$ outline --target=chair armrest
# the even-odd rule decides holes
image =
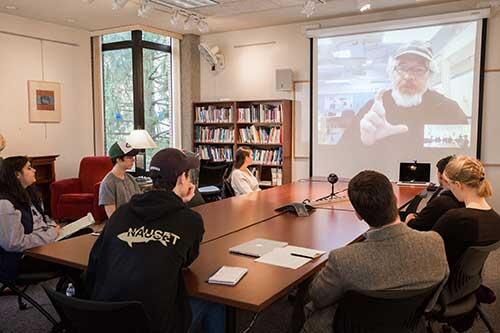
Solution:
[[[69,178],[71,179],[66,179],[53,182],[50,186],[51,198],[51,211],[54,218],[60,218],[57,209],[59,201],[60,196],[64,194],[71,193],[79,193],[81,190],[81,184],[79,178]]]

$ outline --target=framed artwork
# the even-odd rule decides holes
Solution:
[[[29,111],[29,122],[61,122],[61,84],[56,82],[42,81],[37,81],[29,80],[28,83]]]

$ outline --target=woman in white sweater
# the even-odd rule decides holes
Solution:
[[[231,185],[237,196],[256,191],[260,191],[258,181],[254,175],[248,170],[248,166],[252,164],[253,160],[252,157],[252,153],[250,149],[244,147],[240,147],[236,152],[233,168],[231,175]]]

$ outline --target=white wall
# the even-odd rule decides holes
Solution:
[[[61,156],[56,160],[56,175],[58,179],[76,176],[81,157],[93,154],[93,133],[91,61],[90,39],[89,32],[9,15],[0,14],[0,31],[77,44],[77,47],[46,41],[41,44],[40,40],[0,33],[0,131],[7,140],[6,149],[1,153],[3,157],[15,155],[28,155],[35,156],[57,154]],[[62,122],[45,124],[39,123],[29,123],[28,112],[28,80],[42,80],[42,46],[43,48],[44,80],[60,82],[62,86]]]
[[[309,80],[309,43],[303,32],[303,24],[288,25],[231,32],[206,35],[202,37],[201,41],[211,46],[215,45],[219,46],[226,59],[226,69],[221,73],[214,75],[205,61],[201,60],[201,97],[203,101],[217,100],[221,98],[238,99],[292,98],[291,93],[276,92],[274,77],[276,68],[291,68],[294,72],[294,80]],[[485,76],[484,114],[482,150],[483,161],[487,164],[487,177],[492,181],[496,194],[491,201],[496,208],[500,210],[500,151],[497,146],[500,141],[500,112],[498,106],[500,102],[498,91],[500,84],[500,71],[489,71]],[[500,13],[489,19],[486,58],[486,70],[500,70]],[[295,160],[293,168],[293,180],[299,179],[308,176],[309,160]],[[385,19],[411,17],[411,11],[406,10],[387,15],[387,13],[376,14],[380,20]],[[436,6],[432,8],[425,8],[413,13],[414,16],[428,14],[438,11],[444,12],[442,7]],[[261,46],[233,48],[238,45],[275,41],[275,44]],[[351,24],[357,23],[349,19],[341,18],[333,21],[332,25]],[[358,23],[367,19],[363,16]]]
[[[215,34],[202,36],[201,41],[211,46],[217,45],[225,56],[226,66],[222,72],[214,74],[205,61],[201,58],[201,101],[210,101],[222,99],[238,100],[265,99],[292,99],[292,92],[278,92],[275,88],[275,70],[286,68],[293,69],[293,80],[309,80],[309,42],[304,33],[300,24],[279,26]],[[292,180],[308,177],[308,160],[293,160],[292,171]],[[238,46],[270,42],[272,44],[240,47],[234,47]]]

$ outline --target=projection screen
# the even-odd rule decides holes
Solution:
[[[363,169],[379,170],[393,180],[398,180],[399,163],[415,161],[433,164],[442,157],[453,154],[476,155],[479,108],[479,92],[482,33],[482,19],[465,16],[440,20],[435,17],[421,18],[401,27],[396,24],[388,24],[389,29],[383,30],[381,23],[356,29],[336,29],[316,34],[313,39],[312,67],[313,71],[312,154],[312,176],[324,176],[334,172],[343,177],[351,177]]]

